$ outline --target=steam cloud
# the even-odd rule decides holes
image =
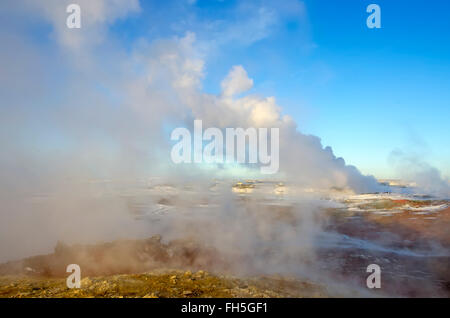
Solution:
[[[119,197],[102,197],[92,180],[142,180],[149,176],[161,176],[176,183],[192,183],[205,184],[213,178],[227,176],[226,171],[174,166],[170,161],[170,127],[191,125],[194,119],[202,119],[206,127],[280,127],[280,179],[291,179],[297,184],[320,187],[349,187],[357,191],[368,191],[376,187],[375,178],[362,176],[354,167],[345,165],[344,159],[334,157],[330,148],[323,148],[318,137],[301,134],[292,118],[283,114],[274,97],[243,95],[254,85],[243,66],[233,66],[221,84],[222,92],[218,95],[203,93],[201,86],[205,71],[205,52],[197,48],[195,34],[188,32],[184,36],[150,41],[141,38],[128,52],[109,32],[108,27],[118,20],[140,11],[139,1],[85,1],[78,2],[83,10],[82,30],[70,30],[65,25],[67,1],[31,1],[5,2],[0,5],[1,19],[0,40],[4,49],[0,51],[1,85],[0,131],[2,152],[0,159],[1,232],[0,259],[5,260],[46,251],[59,239],[88,241],[129,235],[142,236],[148,233],[148,227],[128,219],[126,202]],[[51,26],[48,43],[37,43],[32,40],[33,28]]]
[[[201,167],[174,166],[170,160],[170,129],[181,126],[190,127],[195,119],[202,119],[205,127],[280,127],[280,173],[275,179],[289,181],[300,186],[320,188],[349,188],[356,192],[378,191],[379,187],[374,177],[362,175],[355,167],[347,165],[342,158],[336,158],[330,147],[324,148],[318,137],[302,134],[293,119],[283,113],[275,98],[248,94],[254,83],[242,65],[232,66],[221,84],[221,93],[214,95],[201,91],[208,51],[191,31],[180,37],[150,40],[140,39],[129,49],[109,32],[109,27],[119,20],[140,11],[139,1],[78,0],[83,10],[82,30],[66,29],[66,7],[69,1],[7,1],[0,3],[0,40],[3,48],[0,52],[1,85],[0,126],[0,143],[2,151],[0,158],[0,261],[46,252],[53,247],[57,240],[88,242],[129,236],[144,237],[163,232],[168,239],[192,235],[219,248],[225,255],[247,256],[254,261],[244,264],[262,271],[275,268],[279,271],[299,271],[292,259],[307,255],[310,260],[314,236],[321,228],[312,215],[316,205],[308,200],[297,206],[289,225],[255,215],[258,205],[252,203],[246,208],[235,206],[229,192],[223,190],[215,202],[220,208],[206,216],[190,213],[188,218],[170,218],[148,224],[130,218],[127,193],[140,190],[136,183],[155,176],[176,185],[195,184],[200,193],[209,187],[213,178],[236,177],[227,168],[205,169]],[[174,196],[175,206],[181,211],[193,211],[188,207],[195,199],[186,195],[182,198]],[[33,32],[49,32],[48,43],[35,43]],[[255,38],[261,37],[261,32],[252,32]],[[264,243],[275,245],[268,251]],[[275,18],[265,11],[264,18]],[[277,250],[278,254],[270,254],[270,250]],[[266,255],[272,255],[268,263]]]

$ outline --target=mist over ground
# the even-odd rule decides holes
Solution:
[[[222,80],[219,94],[206,93],[202,86],[208,63],[208,56],[235,39],[224,36],[213,41],[188,30],[182,35],[151,39],[142,38],[127,47],[109,30],[117,23],[140,13],[139,1],[79,0],[83,13],[83,25],[79,31],[66,28],[66,7],[71,1],[7,1],[0,3],[0,67],[1,71],[0,140],[0,262],[52,251],[57,241],[73,243],[88,243],[125,238],[143,238],[158,234],[166,241],[187,238],[216,248],[239,265],[238,273],[289,273],[314,275],[309,270],[315,259],[314,248],[327,220],[320,211],[330,203],[315,195],[301,194],[285,208],[260,205],[267,198],[262,194],[244,203],[231,189],[234,182],[246,178],[263,178],[253,168],[222,165],[175,165],[170,158],[171,147],[170,132],[176,127],[185,127],[191,130],[195,119],[202,119],[204,127],[280,128],[280,171],[266,180],[286,183],[294,187],[322,190],[336,189],[353,193],[369,193],[387,191],[388,187],[380,185],[374,177],[362,175],[357,168],[336,157],[330,147],[323,147],[319,137],[305,134],[273,96],[252,94],[253,80],[242,65],[230,65],[228,74]],[[448,180],[444,180],[436,169],[424,167],[416,181],[426,189],[428,184],[438,182],[441,195],[448,195]],[[163,201],[174,210],[164,212],[159,218],[135,218],[136,201],[143,200],[147,207],[159,204]],[[34,31],[48,34],[46,43],[33,41]],[[291,10],[284,8],[277,12],[281,17]],[[297,6],[295,13],[302,17],[302,8]],[[252,34],[256,40],[260,31],[257,27]],[[207,214],[198,204],[209,205]],[[211,192],[217,179],[218,188]]]

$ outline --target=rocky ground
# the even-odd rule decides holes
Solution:
[[[310,282],[297,280],[293,278],[276,276],[261,276],[248,278],[239,278],[226,274],[213,274],[218,272],[225,273],[233,266],[219,255],[214,249],[202,247],[191,240],[178,240],[163,244],[159,235],[143,240],[118,240],[113,242],[90,245],[78,245],[68,246],[59,242],[52,254],[36,256],[17,261],[0,264],[0,297],[47,297],[51,298],[66,297],[237,297],[323,297],[328,296],[322,286]],[[66,284],[66,279],[70,274],[65,271],[68,264],[77,264],[81,267],[81,289],[69,289]]]
[[[53,253],[0,264],[0,297],[221,297],[321,297],[340,296],[335,290],[319,283],[286,276],[234,276],[245,262],[245,254],[229,259],[214,248],[206,246],[190,238],[165,242],[158,236],[141,240],[120,240],[92,245],[66,245],[58,242]],[[333,239],[334,247],[323,246],[317,250],[313,267],[334,275],[333,280],[344,282],[351,280],[364,289],[367,265],[373,263],[380,265],[383,271],[383,291],[388,295],[408,297],[448,297],[450,293],[450,257],[448,253],[450,246],[450,208],[439,210],[429,209],[430,203],[407,200],[385,200],[379,201],[350,202],[352,209],[330,209],[326,229],[326,233],[340,233]],[[67,264],[78,264],[81,268],[81,289],[70,289],[66,287]],[[276,214],[286,223],[293,222],[288,208]],[[347,289],[341,296],[362,296],[358,292]],[[258,272],[250,267],[246,271],[252,273]],[[264,216],[264,210],[258,210],[260,217]]]
[[[226,298],[235,297],[251,298],[256,297],[326,297],[327,295],[322,287],[310,282],[303,282],[293,279],[271,276],[244,279],[228,276],[216,276],[203,271],[195,272],[174,270],[156,271],[139,274],[116,275],[95,277],[87,277],[81,280],[81,289],[70,289],[66,287],[66,279],[23,276],[0,276],[0,297],[27,298],[126,298],[157,298],[222,297]]]

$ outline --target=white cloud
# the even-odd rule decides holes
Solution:
[[[240,65],[233,67],[230,71],[225,79],[221,82],[222,92],[223,96],[231,97],[238,94],[242,93],[251,89],[253,85],[253,80],[248,77],[247,73],[244,68]]]

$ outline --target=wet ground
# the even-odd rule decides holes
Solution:
[[[392,215],[375,216],[370,214],[343,216],[335,217],[328,230],[339,234],[321,239],[326,247],[319,249],[318,254],[323,269],[334,273],[344,279],[348,278],[356,280],[361,285],[365,284],[365,278],[370,274],[362,275],[369,264],[377,264],[381,267],[382,287],[383,292],[389,295],[411,297],[450,297],[450,247],[449,243],[450,211],[447,207],[444,211],[434,212],[435,218],[431,219],[427,218],[426,214],[411,216],[411,211],[406,211]]]

